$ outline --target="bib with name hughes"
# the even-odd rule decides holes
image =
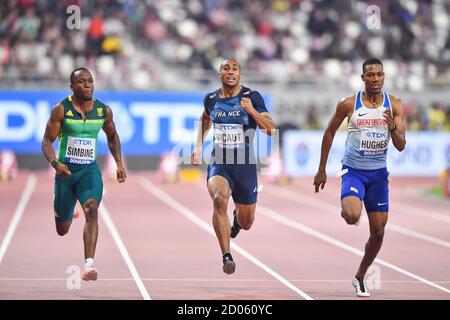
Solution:
[[[371,170],[381,169],[386,167],[386,157],[390,136],[387,124],[384,118],[383,114],[386,109],[392,112],[390,99],[387,93],[383,91],[383,101],[380,106],[373,108],[369,108],[364,105],[362,101],[362,93],[360,90],[356,95],[354,107],[354,111],[348,123],[348,134],[345,146],[345,154],[342,162],[343,164],[356,169]]]

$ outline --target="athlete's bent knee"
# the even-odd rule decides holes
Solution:
[[[98,203],[95,201],[87,201],[84,206],[84,209],[86,220],[90,221],[95,220],[97,220],[98,216]]]
[[[254,218],[250,219],[248,219],[243,222],[241,226],[241,228],[245,230],[249,230],[252,226],[254,221]]]
[[[360,215],[359,213],[359,215],[355,213],[350,213],[346,211],[343,210],[341,214],[341,215],[347,223],[348,224],[352,225],[357,223],[359,221]]]
[[[69,230],[69,228],[65,227],[56,227],[57,234],[60,236],[63,236],[67,234]]]
[[[219,211],[223,211],[226,210],[227,204],[227,199],[224,195],[220,194],[215,194],[213,198],[213,200],[214,208]]]
[[[345,219],[347,223],[347,224],[352,225],[356,224],[359,220],[359,217],[351,216],[346,217]]]
[[[384,237],[384,227],[380,227],[382,228],[377,228],[371,232],[371,237],[376,241],[382,241]]]

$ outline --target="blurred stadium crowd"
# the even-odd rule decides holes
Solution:
[[[162,90],[201,90],[210,85],[217,85],[217,67],[225,57],[235,57],[243,64],[246,83],[281,87],[299,90],[313,86],[324,89],[331,86],[355,90],[361,86],[360,74],[362,60],[372,56],[382,58],[387,76],[385,86],[402,91],[423,92],[430,89],[450,90],[450,0],[374,0],[370,1],[344,0],[317,1],[313,0],[104,0],[12,0],[0,2],[0,86],[4,88],[66,87],[67,77],[73,68],[83,65],[95,71],[97,87],[113,89]],[[404,101],[410,130],[450,130],[450,100],[436,101],[424,106],[411,101]],[[66,25],[69,15],[66,11],[71,4],[81,7],[81,29],[71,31]],[[310,128],[323,128],[313,105],[305,105],[301,108]],[[373,3],[380,8],[381,29],[370,29],[367,22],[376,13],[367,9]]]

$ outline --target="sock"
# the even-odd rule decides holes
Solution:
[[[233,259],[231,253],[227,252],[228,253],[223,254],[223,261],[226,262],[224,261],[228,260],[226,261],[231,260]]]
[[[93,266],[94,261],[93,258],[87,258],[85,261],[85,267],[92,268]]]
[[[237,209],[235,209],[234,212],[234,217],[235,217],[233,221],[233,224],[239,229],[241,229],[242,228],[239,223],[237,216]]]

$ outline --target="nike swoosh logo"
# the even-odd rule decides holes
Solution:
[[[210,94],[209,98],[213,98],[217,95],[215,94],[211,95]]]
[[[387,202],[385,203],[378,203],[378,206],[382,206],[387,204]]]
[[[367,115],[369,113],[366,113],[362,114],[358,113],[358,116],[361,116],[359,117]]]

